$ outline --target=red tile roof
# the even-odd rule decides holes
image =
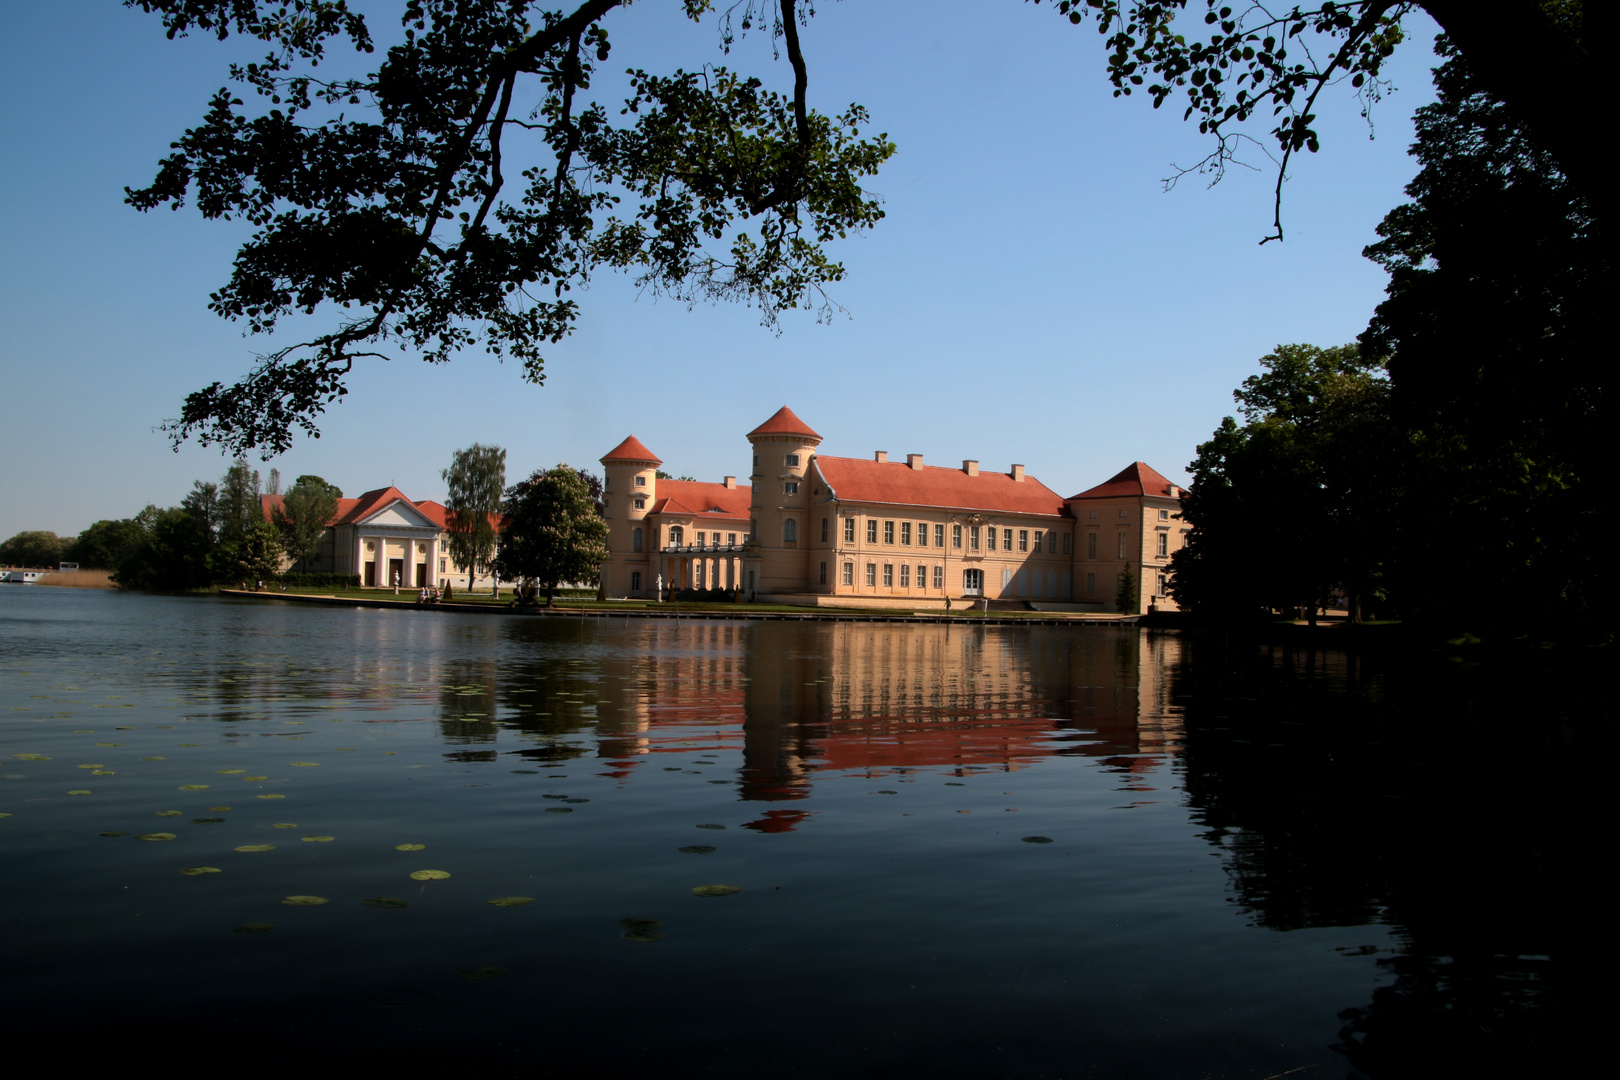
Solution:
[[[397,501],[403,501],[414,508],[441,530],[447,529],[447,510],[442,504],[431,500],[413,502],[394,486],[363,493],[359,498],[339,498],[334,516],[326,524],[330,527],[355,524]],[[267,518],[274,520],[274,510],[282,505],[283,495],[261,495],[261,506]],[[499,514],[490,516],[491,525],[499,529],[502,519]]]
[[[774,435],[791,434],[808,436],[818,441],[823,438],[785,405],[749,434],[750,438],[757,435]]]
[[[599,461],[604,462],[613,461],[647,462],[658,466],[663,461],[655,455],[634,435],[630,435]]]
[[[817,455],[812,462],[838,499],[845,501],[1054,516],[1067,515],[1062,498],[1027,473],[1023,481],[1016,481],[1007,473],[983,471],[972,477],[959,469],[931,466],[916,471],[903,462],[884,462]]]
[[[725,518],[746,521],[750,518],[751,486],[741,486],[728,488],[722,483],[687,481],[657,480],[658,496],[649,512],[657,513],[700,516],[713,519]]]
[[[1137,461],[1104,483],[1070,497],[1076,499],[1147,496],[1164,497],[1175,497],[1174,484],[1147,464]]]

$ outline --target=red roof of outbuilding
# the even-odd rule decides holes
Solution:
[[[442,504],[431,500],[413,502],[394,486],[363,493],[359,498],[339,498],[334,515],[326,524],[330,527],[357,523],[397,501],[402,501],[411,506],[441,530],[447,529],[447,510]],[[261,495],[261,506],[267,518],[274,520],[274,511],[282,505],[283,495]],[[498,529],[503,519],[496,513],[489,516],[492,526]]]
[[[630,435],[600,460],[601,462],[618,461],[648,462],[656,465],[663,462],[633,435]]]
[[[748,520],[750,516],[751,486],[726,487],[723,483],[687,481],[657,480],[659,496],[652,506],[650,512]]]
[[[1162,497],[1175,497],[1174,484],[1147,464],[1137,461],[1104,483],[1070,497],[1076,499],[1147,496]]]
[[[983,471],[973,477],[958,469],[930,466],[917,470],[902,462],[884,462],[817,455],[813,463],[838,499],[845,501],[933,507],[1035,515],[1062,516],[1067,512],[1061,497],[1027,473],[1022,481],[1015,481],[1009,473]]]
[[[823,438],[797,416],[791,409],[784,405],[766,421],[748,434],[750,438],[758,435],[793,434],[809,436],[819,442]]]

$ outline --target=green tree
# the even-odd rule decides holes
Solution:
[[[88,569],[115,570],[135,547],[144,542],[146,532],[134,519],[104,520],[96,522],[81,532],[64,554],[65,560],[79,562],[81,567]]]
[[[1315,609],[1338,590],[1348,594],[1353,618],[1381,587],[1392,544],[1390,527],[1401,481],[1402,444],[1389,417],[1388,386],[1381,361],[1365,358],[1355,344],[1330,348],[1289,344],[1261,359],[1262,374],[1247,378],[1234,395],[1245,423],[1227,417],[1189,467],[1193,480],[1182,507],[1191,528],[1187,544],[1172,557],[1172,594],[1181,606],[1207,615],[1244,616],[1270,609]]]
[[[608,526],[579,471],[561,463],[551,470],[538,471],[507,491],[503,508],[503,529],[497,569],[501,578],[535,584],[546,593],[548,607],[553,605],[558,585],[596,580],[609,554],[607,547]]]
[[[505,486],[505,448],[476,444],[454,452],[451,466],[440,473],[448,488],[446,503],[447,517],[448,551],[453,564],[468,573],[468,590],[471,591],[478,567],[489,568],[494,556],[497,534],[492,518],[499,512]]]
[[[1117,586],[1115,602],[1117,611],[1126,614],[1139,614],[1140,598],[1137,577],[1130,562],[1126,563],[1117,577]]]
[[[283,496],[273,515],[287,554],[293,560],[307,564],[317,558],[327,529],[336,516],[340,491],[317,476],[303,474]]]
[[[1439,99],[1416,116],[1418,174],[1406,190],[1412,201],[1393,210],[1378,228],[1382,239],[1365,252],[1389,272],[1388,294],[1361,340],[1367,349],[1388,354],[1393,414],[1410,438],[1408,498],[1401,516],[1400,591],[1415,618],[1479,632],[1609,637],[1608,480],[1609,434],[1615,426],[1608,382],[1613,351],[1610,316],[1616,284],[1612,252],[1586,194],[1462,51],[1442,40],[1443,64],[1434,72]]]
[[[219,542],[227,545],[239,542],[256,530],[257,525],[265,519],[261,497],[261,481],[259,471],[250,468],[246,460],[240,456],[232,462],[220,482],[216,499]],[[199,482],[195,495],[206,490]]]
[[[124,588],[158,590],[182,590],[206,587],[214,581],[215,545],[213,536],[197,513],[187,507],[174,507],[162,510],[150,505],[129,522],[139,529],[139,541],[128,546],[114,572],[114,580]]]
[[[30,530],[17,533],[0,544],[0,564],[31,567],[55,567],[61,559],[65,541],[53,532],[40,530]]]

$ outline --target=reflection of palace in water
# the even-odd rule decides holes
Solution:
[[[789,801],[807,796],[815,770],[886,772],[921,768],[954,771],[1011,770],[1052,755],[1097,757],[1126,772],[1147,771],[1180,744],[1181,722],[1168,685],[1181,651],[1177,636],[1123,628],[972,627],[848,622],[716,624],[649,622],[626,628],[637,640],[618,642],[601,667],[595,724],[599,750],[625,776],[662,752],[742,746],[741,798]]]

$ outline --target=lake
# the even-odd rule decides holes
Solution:
[[[0,586],[0,843],[7,966],[0,995],[11,1032],[186,1063],[424,1065],[528,1076],[964,1073],[1011,1077],[1436,1076],[1470,1063],[1532,1062],[1582,1020],[1573,980],[1582,968],[1601,786],[1567,684],[1441,659],[1220,646],[1128,626],[1041,627],[459,615]]]

